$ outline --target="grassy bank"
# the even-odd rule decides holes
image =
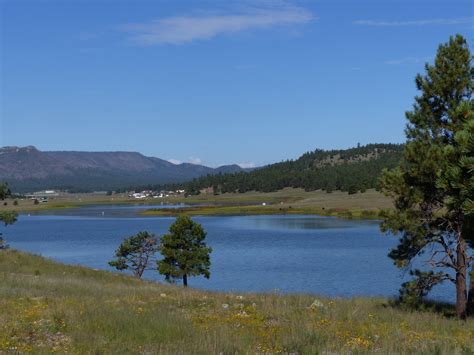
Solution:
[[[369,190],[364,193],[349,195],[345,192],[335,191],[329,194],[323,191],[312,191],[308,192],[301,189],[287,188],[279,191],[270,193],[250,192],[241,194],[231,193],[219,195],[205,194],[187,197],[177,196],[161,199],[150,199],[139,200],[130,198],[125,194],[115,194],[111,196],[88,194],[65,194],[51,199],[46,203],[34,204],[32,200],[26,199],[17,199],[17,204],[13,204],[15,200],[9,199],[0,204],[0,211],[35,212],[50,210],[81,207],[89,205],[136,204],[144,205],[153,204],[172,204],[183,203],[191,205],[206,205],[189,210],[190,214],[197,213],[205,215],[252,214],[302,213],[307,214],[340,215],[350,211],[356,219],[364,210],[369,215],[392,206],[391,201],[380,193],[374,190]],[[147,215],[168,215],[170,211],[155,211],[146,212]],[[267,206],[262,206],[263,202]]]
[[[371,219],[378,218],[381,210],[392,206],[391,201],[375,190],[370,190],[364,193],[349,195],[344,192],[337,191],[329,194],[323,191],[306,192],[300,189],[285,189],[274,193],[265,193],[227,194],[209,197],[205,195],[193,197],[195,203],[208,204],[176,209],[155,208],[140,212],[145,216],[173,216],[185,213],[189,215],[217,216],[234,215],[263,215],[286,214],[307,214],[348,218],[356,218]]]
[[[474,321],[463,322],[435,312],[407,312],[392,306],[387,300],[373,298],[329,299],[304,295],[250,294],[213,293],[136,280],[126,276],[74,266],[67,266],[24,253],[9,250],[0,252],[0,352],[18,352],[119,353],[279,353],[365,353],[369,352],[415,354],[445,353],[449,354],[474,353]]]
[[[143,216],[176,216],[182,214],[186,214],[192,216],[228,216],[251,215],[287,215],[291,214],[306,215],[312,215],[329,216],[352,219],[375,219],[379,218],[380,210],[367,210],[355,209],[333,208],[324,209],[326,208],[307,206],[279,206],[246,205],[242,206],[196,206],[184,208],[168,209],[149,209],[138,213]]]

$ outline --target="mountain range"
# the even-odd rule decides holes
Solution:
[[[145,156],[137,152],[116,151],[112,152],[52,151],[40,151],[33,146],[19,147],[14,146],[0,148],[0,181],[6,181],[13,192],[27,192],[48,189],[57,189],[73,191],[91,191],[121,189],[131,186],[173,183],[187,181],[202,176],[213,174],[242,172],[247,170],[235,164],[213,168],[189,163],[175,164],[159,158]]]

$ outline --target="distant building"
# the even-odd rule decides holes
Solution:
[[[37,199],[42,198],[46,198],[55,197],[59,196],[59,193],[57,191],[53,190],[43,190],[45,191],[40,191],[34,192],[30,194],[26,194],[26,197],[29,198]]]
[[[147,197],[147,195],[143,193],[134,193],[128,197],[132,197],[136,199],[143,199]]]

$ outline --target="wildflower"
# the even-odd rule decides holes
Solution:
[[[161,292],[160,297],[165,298],[167,295],[164,293],[162,293]]]
[[[352,348],[360,347],[365,348],[369,348],[371,344],[371,343],[369,340],[359,336],[358,336],[350,338],[345,345]]]
[[[241,295],[236,296],[236,299],[242,300],[245,298]]]
[[[312,304],[311,304],[309,308],[313,310],[316,310],[318,308],[324,308],[324,304],[320,301],[317,299],[315,299]]]
[[[228,309],[229,307],[229,305],[227,304],[222,304],[222,308],[224,309]]]
[[[325,326],[329,324],[331,322],[327,319],[322,319],[318,321],[318,324],[321,326]]]

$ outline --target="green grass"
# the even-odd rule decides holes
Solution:
[[[32,200],[17,200],[18,205],[14,205],[11,199],[5,201],[7,205],[0,204],[0,213],[4,211],[33,212],[45,210],[73,208],[89,205],[108,204],[139,204],[143,205],[164,203],[169,204],[185,203],[192,205],[210,205],[220,207],[220,209],[211,209],[207,211],[202,206],[200,214],[261,214],[264,209],[267,214],[286,213],[296,213],[334,215],[341,215],[349,211],[356,217],[364,211],[368,214],[373,214],[383,209],[392,207],[391,201],[380,193],[374,190],[368,190],[364,193],[349,195],[345,192],[335,191],[329,194],[321,190],[308,192],[301,189],[285,188],[285,189],[270,193],[250,192],[241,194],[235,193],[228,193],[220,195],[204,194],[186,197],[178,196],[161,199],[150,199],[141,200],[131,199],[125,194],[118,194],[111,196],[88,194],[66,194],[52,199],[47,203],[33,204]],[[169,211],[165,213],[149,213],[149,215],[166,215]],[[263,203],[267,204],[266,208],[261,208]],[[293,212],[296,208],[300,212]],[[232,207],[230,210],[225,207]]]
[[[369,219],[377,219],[382,209],[392,207],[391,201],[375,190],[370,190],[365,193],[360,193],[352,195],[338,191],[329,194],[323,191],[306,192],[300,189],[286,189],[271,193],[261,193],[227,194],[216,196],[207,195],[192,197],[194,202],[205,204],[184,208],[173,209],[155,208],[143,211],[139,214],[146,216],[175,216],[181,214],[210,216],[215,215],[219,216],[232,215],[262,215],[285,214],[301,214],[331,216],[346,218]]]
[[[330,299],[307,295],[251,294],[214,293],[136,280],[126,276],[74,266],[63,265],[40,257],[11,250],[0,252],[0,353],[48,353],[53,352],[78,354],[91,353],[178,353],[182,354],[253,353],[338,353],[463,354],[474,353],[474,320],[465,322],[433,312],[408,312],[393,306],[388,300],[376,298]]]
[[[143,216],[175,216],[185,214],[192,216],[227,216],[250,215],[286,215],[290,214],[331,216],[336,217],[352,219],[376,219],[380,217],[380,210],[365,210],[355,209],[333,208],[328,209],[310,206],[279,206],[246,205],[242,206],[197,206],[182,208],[177,208],[149,209],[138,213]]]

